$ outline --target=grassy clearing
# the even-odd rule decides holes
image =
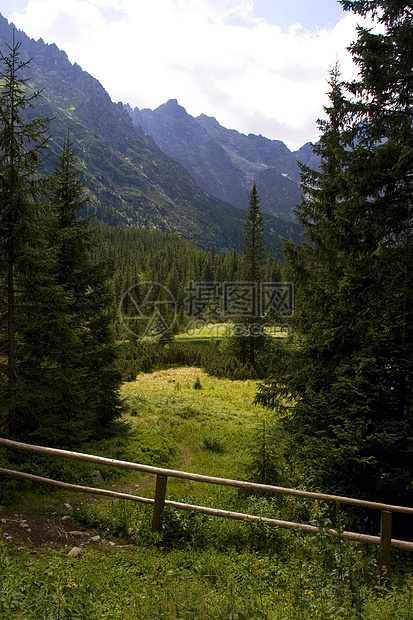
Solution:
[[[0,543],[0,573],[5,576],[0,583],[0,619],[57,618],[164,620],[314,620],[378,620],[413,619],[413,561],[407,554],[394,553],[394,587],[386,592],[377,586],[377,550],[346,544],[323,535],[309,537],[259,524],[244,523],[166,509],[162,533],[150,533],[151,507],[121,501],[87,501],[82,497],[47,491],[40,495],[37,487],[37,511],[55,504],[56,511],[64,500],[72,503],[81,527],[95,526],[102,532],[127,536],[129,544],[126,548],[85,546],[78,558],[67,557],[68,549],[35,548],[12,541]],[[173,368],[149,374],[140,374],[135,381],[123,385],[123,393],[129,408],[124,420],[124,433],[81,449],[105,455],[222,477],[244,479],[255,454],[261,450],[259,437],[267,412],[254,405],[255,381],[228,381],[210,377],[197,368]],[[307,519],[328,528],[332,517],[325,506],[241,494],[233,489],[193,482],[168,479],[167,499],[281,518]],[[150,497],[154,490],[154,476],[103,470],[104,484],[120,486]],[[36,496],[36,488],[27,488],[28,497]],[[69,462],[73,478],[79,471]],[[69,475],[69,467],[62,467],[61,475]],[[87,478],[89,471],[80,474]]]
[[[176,368],[154,372],[150,375],[140,374],[135,381],[124,385],[124,394],[130,404],[128,421],[133,429],[149,428],[154,435],[168,437],[176,445],[178,454],[174,461],[174,468],[214,476],[232,478],[244,478],[247,451],[252,431],[264,411],[253,404],[256,385],[254,381],[239,381],[231,382],[211,377],[198,368]],[[203,505],[211,505],[212,496],[220,501],[218,507],[228,498],[237,498],[237,492],[231,489],[171,478],[168,482],[168,498]],[[198,381],[199,389],[194,387]]]

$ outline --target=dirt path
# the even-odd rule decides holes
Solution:
[[[18,544],[27,544],[36,547],[48,546],[55,548],[65,548],[82,547],[87,544],[97,547],[107,546],[112,547],[122,547],[129,546],[127,540],[104,534],[96,529],[81,525],[72,519],[70,514],[73,509],[69,504],[65,504],[67,514],[60,517],[54,514],[35,516],[22,515],[8,510],[2,507],[0,511],[0,539]]]

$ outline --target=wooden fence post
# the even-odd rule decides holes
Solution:
[[[161,519],[162,513],[164,509],[165,503],[167,480],[167,476],[157,475],[156,480],[155,499],[153,511],[152,528],[152,532],[161,530]]]
[[[380,550],[380,586],[389,587],[390,583],[390,574],[391,552],[392,517],[392,512],[383,510],[381,512]]]

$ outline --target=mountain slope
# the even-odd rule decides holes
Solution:
[[[283,142],[266,138],[252,134],[246,135],[224,128],[213,118],[203,115],[194,118],[173,98],[154,110],[125,107],[137,127],[141,127],[145,133],[153,138],[162,151],[185,167],[204,190],[243,209],[247,207],[249,193],[254,181],[257,185],[263,211],[272,215],[288,219],[294,219],[293,208],[301,201],[300,178],[297,159],[308,159],[308,145],[296,153],[292,153]]]
[[[239,209],[212,196],[200,188],[185,168],[165,155],[150,137],[145,136],[142,130],[135,127],[121,103],[115,105],[99,82],[75,64],[70,63],[66,54],[54,45],[46,45],[41,39],[36,42],[17,30],[14,38],[20,42],[22,59],[32,58],[28,72],[29,84],[34,89],[44,89],[36,106],[35,114],[52,118],[50,126],[51,150],[56,154],[59,150],[65,134],[69,133],[76,154],[84,166],[85,181],[92,196],[89,212],[95,212],[99,221],[112,225],[119,224],[154,228],[178,234],[206,249],[213,245],[221,252],[238,247],[245,215]],[[300,229],[274,219],[268,223],[267,243],[279,254],[282,245],[280,237],[300,239]],[[8,54],[6,44],[11,45],[13,27],[0,15],[0,46],[3,53]],[[45,166],[51,169],[53,162],[51,157]]]

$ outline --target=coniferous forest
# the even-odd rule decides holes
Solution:
[[[32,89],[29,62],[21,56],[20,42],[13,40],[0,57],[0,435],[7,438],[199,473],[406,506],[413,506],[413,215],[413,10],[409,1],[339,0],[345,10],[376,19],[377,30],[360,27],[350,50],[360,73],[352,82],[343,81],[339,63],[330,69],[329,102],[319,126],[320,140],[311,147],[320,164],[317,170],[300,164],[302,199],[295,214],[304,231],[302,243],[286,239],[281,260],[267,245],[258,186],[253,182],[239,248],[205,247],[156,228],[104,224],[93,217],[85,174],[68,130],[62,144],[52,143],[48,131],[52,119],[38,113],[42,93]],[[192,482],[169,481],[173,500],[206,506],[218,502],[226,510],[313,523],[320,531],[313,539],[258,523],[220,526],[212,517],[165,508],[162,532],[149,532],[146,506],[127,508],[119,501],[95,503],[74,499],[75,511],[62,491],[39,491],[39,486],[7,481],[0,492],[0,509],[25,510],[32,501],[37,512],[71,510],[64,517],[98,531],[99,550],[83,550],[77,565],[69,564],[64,550],[52,570],[45,554],[36,559],[42,598],[32,595],[36,585],[0,541],[0,564],[6,577],[0,588],[0,618],[118,618],[243,620],[412,618],[412,556],[406,551],[394,552],[394,584],[376,581],[378,554],[369,547],[343,543],[343,529],[376,534],[376,519],[365,507],[355,510],[294,498],[274,497],[264,492],[199,491]],[[84,464],[67,467],[26,455],[20,461],[9,449],[0,453],[0,465],[89,481],[91,473]],[[149,493],[149,479],[103,469],[93,474],[104,485]],[[411,516],[393,517],[398,537],[411,541]],[[115,537],[116,561],[99,536]],[[144,309],[153,303],[150,325],[142,321]],[[339,533],[337,546],[328,533],[332,527]],[[127,590],[130,577],[142,590]],[[104,563],[105,578],[94,565]],[[95,569],[97,587],[89,585]]]

